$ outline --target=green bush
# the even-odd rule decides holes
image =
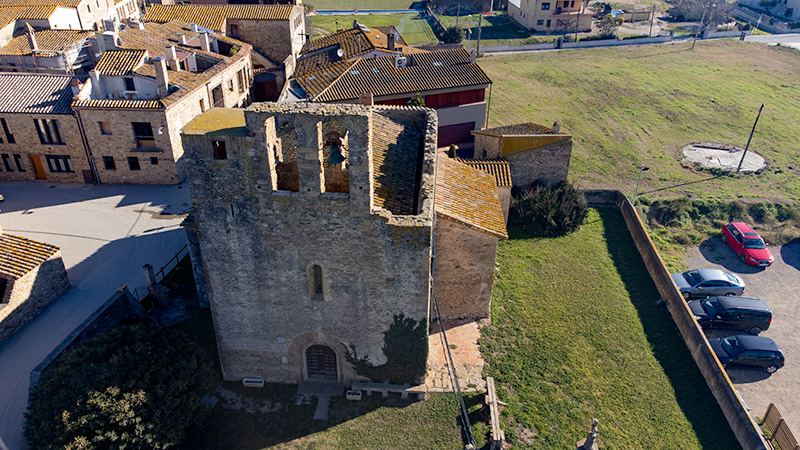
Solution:
[[[776,208],[771,202],[758,202],[750,205],[749,210],[749,214],[756,223],[767,223],[774,222],[777,217]]]
[[[30,393],[24,431],[28,447],[34,449],[166,449],[176,447],[185,436],[187,428],[193,424],[203,396],[209,393],[215,378],[210,357],[182,332],[170,329],[161,329],[149,323],[117,327],[111,331],[81,343],[58,359],[45,371]]]
[[[462,32],[458,27],[452,26],[447,28],[444,34],[442,39],[444,43],[449,44],[453,44],[462,42],[463,37]]]
[[[534,185],[517,194],[511,203],[509,222],[534,236],[555,236],[568,234],[578,230],[585,220],[587,213],[587,208],[585,200],[572,185],[566,182],[561,182],[551,186]]]

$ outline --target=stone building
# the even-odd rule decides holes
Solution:
[[[79,74],[84,75],[93,63],[93,52],[90,38],[94,33],[90,31],[76,30],[48,30],[36,31],[29,27],[26,31],[17,34],[9,43],[0,49],[0,72],[17,72],[62,74],[66,75]]]
[[[170,184],[180,182],[184,176],[181,168],[183,151],[180,129],[194,117],[209,109],[219,107],[241,107],[249,104],[252,75],[249,44],[214,33],[207,33],[193,25],[178,21],[163,24],[133,22],[123,29],[105,32],[97,36],[101,58],[71,106],[79,116],[87,147],[95,166],[97,181],[104,183],[139,183]]]
[[[29,239],[4,233],[0,229],[0,344],[6,340],[70,288],[70,282],[58,247]]]
[[[437,280],[434,291],[444,318],[488,316],[497,240],[507,236],[493,176],[436,153],[436,113],[424,108],[346,105],[256,103],[243,111],[216,109],[203,114],[184,127],[184,143],[189,170],[194,213],[186,225],[194,263],[208,292],[224,378],[232,381],[252,376],[272,382],[296,383],[311,379],[348,383],[360,375],[346,356],[349,349],[375,366],[386,363],[384,334],[399,316],[415,320],[424,327],[434,318],[431,308],[431,276]],[[418,349],[420,355],[427,354],[427,342]]]
[[[90,0],[0,0],[0,16],[6,9],[29,8],[34,7],[44,11],[53,11],[45,17],[41,17],[39,23],[26,21],[36,29],[55,29],[55,28],[99,31],[104,29],[104,20],[119,20],[137,14],[139,10],[136,0]],[[118,9],[129,12],[124,16],[118,16]],[[40,23],[43,19],[48,23]]]
[[[74,92],[72,77],[63,75],[25,74],[0,74],[0,121],[0,181],[26,181],[45,180],[49,182],[80,183],[92,179],[90,164],[83,144],[79,122],[70,106]]]
[[[491,159],[499,158],[508,161],[513,186],[525,187],[537,181],[552,183],[567,180],[572,148],[572,135],[560,132],[560,126],[557,122],[552,128],[532,123],[519,124],[474,131],[474,154],[476,158]]]

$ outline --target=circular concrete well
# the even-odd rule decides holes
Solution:
[[[683,150],[684,160],[707,168],[717,168],[732,171],[736,171],[743,154],[745,150],[730,145],[709,143],[703,143],[701,144],[691,144],[686,146]],[[766,166],[764,158],[751,150],[748,150],[741,167],[740,172],[750,173],[762,171]]]

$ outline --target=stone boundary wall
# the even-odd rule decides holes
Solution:
[[[588,204],[598,206],[615,207],[621,212],[629,231],[654,283],[663,299],[690,352],[741,445],[744,450],[766,450],[771,448],[763,436],[759,427],[749,413],[719,361],[713,352],[704,334],[677,288],[636,211],[628,199],[619,191],[600,190],[582,191]]]
[[[29,390],[33,388],[44,370],[62,353],[68,350],[76,343],[96,336],[112,329],[125,319],[135,318],[140,319],[148,317],[147,313],[125,286],[121,286],[111,297],[81,324],[77,327],[31,372],[29,380]]]

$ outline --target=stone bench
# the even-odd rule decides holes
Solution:
[[[388,397],[389,392],[396,393],[400,393],[403,399],[408,398],[409,394],[417,395],[417,399],[424,400],[427,396],[427,389],[424,385],[416,386],[411,386],[408,384],[399,385],[386,382],[380,383],[369,381],[353,381],[351,389],[355,391],[366,391],[367,395],[370,395],[374,392],[380,392],[383,397]]]

